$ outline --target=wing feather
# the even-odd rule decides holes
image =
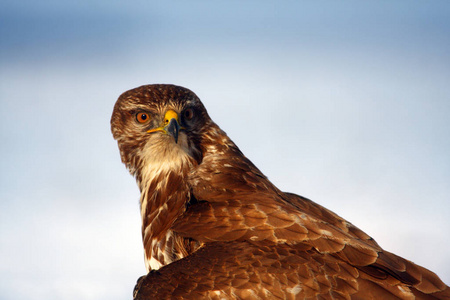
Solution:
[[[134,299],[150,299],[156,296],[160,298],[178,297],[184,299],[211,298],[232,299],[243,297],[250,299],[264,298],[299,299],[311,298],[324,299],[389,299],[413,299],[414,295],[410,288],[399,285],[399,281],[392,281],[388,286],[385,280],[373,280],[367,273],[361,272],[349,264],[329,254],[321,254],[313,248],[307,250],[303,248],[285,244],[281,245],[268,242],[214,242],[207,244],[196,252],[185,258],[163,267],[158,272],[151,272],[139,281],[136,290]],[[426,294],[420,291],[415,293],[421,296]]]
[[[381,289],[388,285],[387,292],[391,295],[408,298],[412,293],[410,288],[399,289],[402,283],[415,288],[424,293],[435,293],[447,288],[445,284],[433,273],[389,252],[383,250],[372,238],[356,227],[338,216],[307,199],[289,194],[287,200],[296,199],[292,205],[289,201],[281,202],[266,195],[260,197],[253,195],[252,204],[247,204],[247,199],[236,199],[216,201],[209,197],[207,202],[195,194],[201,200],[186,211],[184,215],[175,222],[173,228],[178,234],[205,242],[252,241],[256,242],[269,241],[279,245],[289,245],[302,248],[307,251],[314,251],[323,256],[317,256],[314,264],[320,265],[317,260],[330,255],[340,260],[334,264],[322,262],[324,274],[340,274],[326,282],[332,282],[333,288],[332,295],[342,297],[358,291],[358,285],[349,279],[359,277],[360,272],[372,280],[379,280],[378,284]],[[319,279],[315,279],[315,286],[306,279],[311,278],[310,269],[306,268],[299,268],[296,275],[303,279],[304,288],[308,290],[314,290],[318,289],[317,283]],[[295,263],[301,255],[297,253],[290,262]],[[312,208],[312,213],[298,209],[306,209]],[[345,283],[341,281],[343,277],[347,278]],[[376,295],[381,292],[376,287]],[[273,266],[270,271],[280,266]],[[201,223],[194,222],[202,219]],[[266,201],[261,204],[260,199]]]

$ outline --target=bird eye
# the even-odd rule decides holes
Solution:
[[[140,124],[144,124],[147,123],[150,119],[149,115],[147,115],[149,114],[144,112],[140,112],[136,114],[136,118],[137,122],[142,123]]]
[[[189,108],[185,110],[184,113],[184,117],[186,120],[190,120],[194,117],[194,113],[193,109]]]

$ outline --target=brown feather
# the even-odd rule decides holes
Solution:
[[[238,148],[210,118],[203,105],[195,94],[184,88],[171,85],[147,85],[121,94],[115,106],[111,121],[112,134],[118,142],[122,160],[136,179],[141,192],[142,233],[147,269],[158,269],[141,278],[135,288],[135,299],[171,298],[176,299],[306,299],[450,299],[450,289],[433,272],[384,250],[368,235],[336,214],[306,198],[280,191],[244,156]],[[165,113],[170,109],[179,116],[180,128],[178,140],[156,128],[163,125]],[[134,116],[141,111],[149,115],[149,122],[141,125]]]

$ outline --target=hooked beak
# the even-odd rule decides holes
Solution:
[[[169,123],[165,128],[166,132],[170,135],[174,137],[175,141],[176,144],[178,140],[178,136],[180,128],[178,121],[176,119],[172,118],[169,122]]]
[[[169,135],[173,137],[176,144],[178,141],[178,137],[180,129],[178,114],[174,111],[172,110],[168,110],[165,115],[163,123],[160,127],[149,130],[146,132],[150,133],[159,131]]]

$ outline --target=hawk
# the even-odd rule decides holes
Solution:
[[[368,235],[333,212],[301,196],[283,192],[274,186],[211,119],[199,98],[191,90],[173,85],[146,85],[124,92],[116,102],[111,121],[112,133],[118,144],[122,161],[136,180],[141,193],[140,202],[145,263],[149,273],[138,280],[134,292],[134,299],[401,299],[450,299],[450,289],[432,272],[383,249]]]

